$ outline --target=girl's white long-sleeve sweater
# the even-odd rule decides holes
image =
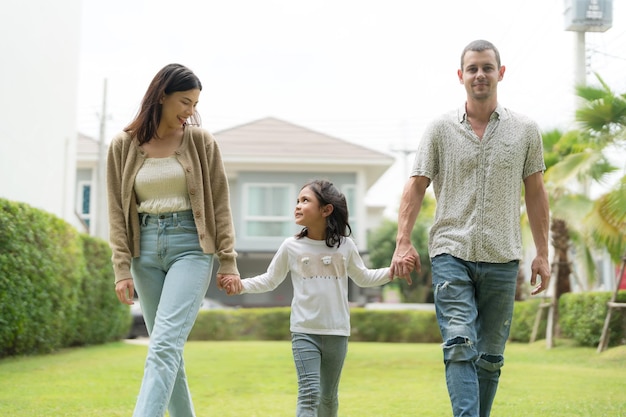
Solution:
[[[284,241],[273,258],[266,273],[243,280],[243,293],[261,293],[273,290],[283,281],[290,271],[294,293],[291,305],[290,330],[294,332],[314,334],[350,336],[350,316],[348,300],[348,277],[361,287],[374,287],[390,282],[389,268],[367,269],[352,239],[343,238],[340,247],[328,247],[324,241],[292,237]]]

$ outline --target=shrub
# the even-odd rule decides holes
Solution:
[[[289,307],[246,309],[201,312],[191,337],[194,340],[286,340],[289,336]],[[362,308],[351,308],[352,341],[439,343],[441,339],[435,313],[431,311],[405,310],[369,310]],[[564,337],[572,338],[581,345],[594,346],[598,344],[607,311],[607,302],[612,294],[608,293],[569,293],[562,296],[559,305],[559,323]],[[539,321],[537,327],[537,339],[545,338],[548,314],[547,308],[540,311],[540,304],[545,303],[545,298],[538,297],[515,302],[509,341],[529,343],[539,313]],[[626,310],[616,310],[611,319],[609,345],[626,344]],[[618,301],[626,303],[626,291],[621,291],[618,295]]]
[[[241,328],[240,319],[234,310],[208,310],[206,311],[200,311],[195,323],[189,336],[188,340],[237,340]]]
[[[129,307],[119,302],[114,289],[114,274],[110,260],[111,252],[107,243],[103,240],[86,235],[81,235],[80,240],[82,244],[86,267],[82,269],[84,274],[80,289],[78,308],[77,338],[72,341],[73,345],[98,344],[121,339],[127,335],[131,324],[132,318],[129,311]]]
[[[353,308],[351,313],[352,333],[352,340],[359,341],[392,342],[442,342],[434,311],[401,310],[387,311],[368,310],[361,308]]]
[[[258,308],[227,310],[209,310],[200,312],[189,338],[191,340],[290,340],[290,307],[276,307],[274,308]],[[362,308],[353,308],[351,312],[352,334],[351,340],[360,341],[401,342],[437,342],[441,341],[434,312],[430,311],[386,311],[366,310]]]
[[[247,308],[232,310],[215,310],[201,311],[190,335],[190,340],[289,340],[290,335],[289,326],[290,307],[277,307],[275,308]],[[387,342],[402,343],[406,342],[417,343],[441,343],[441,337],[434,311],[404,310],[370,310],[363,308],[351,308],[351,340],[356,341]],[[534,299],[516,302],[510,340],[521,342],[529,342],[539,305],[542,300]],[[539,336],[545,334],[546,326],[546,315],[544,314],[538,329]]]
[[[290,307],[276,307],[274,308],[259,308],[224,310],[208,310],[200,312],[188,340],[290,340],[290,332],[289,327]]]
[[[27,353],[48,352],[61,347],[66,340],[73,337],[71,325],[75,324],[77,291],[79,279],[77,260],[81,258],[80,254],[81,248],[76,242],[76,231],[49,213],[33,209],[24,204],[0,200],[0,284],[0,312],[1,322],[0,339],[3,355],[9,355]]]
[[[529,342],[531,338],[533,329],[541,303],[546,301],[538,297],[522,301],[515,302],[513,318],[511,326],[509,340],[517,342]],[[537,332],[537,338],[540,339],[546,334],[547,318],[547,310],[543,310],[541,314]]]
[[[124,313],[129,317],[128,308],[111,299],[113,278],[112,272],[96,271],[110,256],[102,248],[98,251],[93,249],[88,238],[83,239],[75,229],[62,220],[47,212],[30,207],[26,204],[0,199],[0,357],[18,355],[50,352],[66,346],[104,341],[122,333],[121,327],[117,324],[113,325],[110,321],[119,319]],[[107,336],[94,336],[93,327],[105,326]],[[101,303],[102,309],[82,303],[84,298]],[[131,322],[127,319],[124,324],[127,332]],[[106,281],[108,286],[105,291],[104,285],[95,284]],[[106,244],[102,242],[94,246]]]
[[[559,303],[559,322],[563,336],[571,338],[584,346],[598,346],[607,313],[607,303],[613,293],[607,292],[589,292],[587,293],[567,293],[561,296]],[[624,338],[624,328],[626,321],[625,309],[614,309],[609,326],[609,335],[608,346],[614,346],[625,343]],[[626,303],[626,291],[619,291],[617,302]]]

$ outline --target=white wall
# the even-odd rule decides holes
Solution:
[[[76,124],[81,0],[52,1],[48,0],[2,0],[0,17],[0,197],[27,203],[50,212],[74,224],[73,192],[75,173]]]

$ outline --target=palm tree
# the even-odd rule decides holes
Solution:
[[[615,170],[599,148],[584,131],[573,130],[563,134],[558,131],[547,132],[544,136],[544,146],[551,148],[545,150],[547,170],[545,176],[546,186],[550,195],[552,244],[555,252],[556,282],[556,298],[571,290],[570,279],[572,272],[570,254],[575,254],[576,263],[584,273],[578,284],[585,289],[594,282],[596,274],[593,253],[598,246],[591,233],[586,220],[593,207],[594,203],[589,196],[588,188],[591,181],[598,182]]]
[[[554,249],[553,274],[555,281],[555,298],[558,299],[563,294],[571,291],[570,277],[574,271],[571,266],[570,254],[575,254],[577,264],[586,265],[586,275],[594,276],[595,272],[594,262],[584,262],[587,258],[591,259],[591,251],[583,238],[582,228],[584,215],[589,212],[593,203],[583,191],[579,183],[586,182],[589,170],[600,171],[600,169],[592,168],[596,164],[601,167],[606,167],[605,161],[597,157],[602,154],[595,153],[592,159],[588,150],[590,146],[587,139],[580,131],[574,130],[565,133],[557,129],[542,133],[546,171],[544,178],[550,200],[551,218],[550,228],[551,234],[551,243]],[[524,212],[522,217],[524,241],[532,241],[527,217]]]
[[[587,220],[592,232],[594,239],[605,246],[613,261],[617,262],[626,252],[626,176],[623,176],[615,188],[598,198],[594,203],[593,208],[589,215]]]
[[[597,73],[596,77],[600,83],[600,87],[578,86],[577,95],[586,101],[576,112],[576,119],[594,142],[602,149],[608,148],[626,152],[626,94],[615,94]],[[624,174],[613,187],[595,201],[587,219],[588,224],[592,231],[593,238],[604,246],[614,262],[619,262],[620,257],[626,252],[626,166]]]
[[[552,244],[555,252],[554,267],[556,285],[554,297],[557,301],[563,293],[571,291],[570,277],[573,272],[571,254],[584,275],[585,280],[578,280],[584,290],[595,281],[596,273],[593,253],[599,248],[608,251],[616,262],[626,246],[623,234],[626,229],[626,176],[615,187],[594,201],[589,198],[589,187],[592,182],[602,183],[606,176],[616,170],[606,156],[606,150],[614,146],[624,145],[626,137],[626,96],[613,94],[599,76],[601,88],[582,86],[577,88],[578,95],[584,100],[575,117],[581,128],[564,133],[556,130],[544,134],[544,152],[547,169],[545,178],[550,197]],[[553,322],[558,323],[558,302],[554,304]]]
[[[593,252],[599,249],[607,251],[617,263],[625,248],[624,231],[626,227],[626,177],[594,201],[590,199],[588,190],[591,182],[603,184],[608,175],[616,171],[606,156],[608,149],[621,148],[626,149],[626,95],[615,95],[598,75],[600,87],[586,86],[577,86],[577,93],[583,102],[576,113],[576,119],[580,126],[580,130],[573,130],[563,134],[558,131],[547,132],[544,136],[546,167],[546,185],[550,192],[552,217],[552,242],[555,250],[557,271],[557,297],[568,290],[570,267],[569,253],[576,254],[576,263],[583,270],[585,281],[580,284],[584,286],[593,284],[596,275]]]

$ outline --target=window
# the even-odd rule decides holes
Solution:
[[[81,181],[78,185],[77,211],[79,216],[89,229],[90,226],[91,214],[91,182]]]
[[[293,185],[287,184],[247,184],[245,195],[244,225],[245,235],[251,237],[286,237],[293,234],[293,210],[295,203],[293,189]]]

